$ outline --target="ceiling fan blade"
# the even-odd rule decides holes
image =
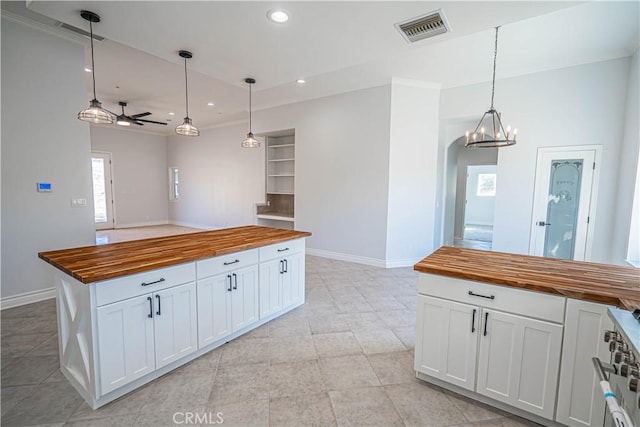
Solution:
[[[136,118],[143,117],[153,114],[150,112],[145,112],[143,113],[135,114],[129,117]]]
[[[131,122],[141,126],[145,125],[137,120],[132,120]]]
[[[140,121],[141,122],[157,124],[162,125],[167,125],[167,123],[165,122],[161,122],[149,120],[141,119],[136,119],[136,121]]]

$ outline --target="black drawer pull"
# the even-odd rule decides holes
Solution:
[[[494,300],[495,298],[495,296],[493,295],[488,296],[474,293],[473,291],[468,291],[468,295],[478,297]]]
[[[228,262],[226,262],[222,263],[226,266],[231,265],[237,263],[241,262],[239,261],[241,260],[236,259],[234,261]]]
[[[151,297],[150,296],[146,298],[149,302],[149,305],[150,311],[148,315],[148,318],[153,318],[153,301]]]
[[[229,288],[226,290],[230,292],[232,291],[232,277],[231,275],[227,275],[227,277],[229,281]]]
[[[163,282],[166,280],[163,278],[159,278],[161,279],[151,282],[145,282],[141,283],[141,286],[147,286]]]
[[[487,331],[488,317],[489,313],[487,312],[485,312],[485,316],[484,329],[483,336],[487,336]]]
[[[283,249],[277,249],[277,252],[282,252],[287,251],[291,248],[287,247]]]
[[[287,273],[288,271],[288,260],[286,259],[282,260],[284,261],[284,273]]]
[[[476,309],[473,309],[472,315],[472,319],[471,332],[474,333],[475,331],[475,321]]]

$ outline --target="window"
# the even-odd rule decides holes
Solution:
[[[496,173],[482,174],[478,174],[477,195],[479,197],[494,197],[496,193]]]
[[[169,170],[170,197],[170,200],[174,200],[174,201],[179,199],[179,171],[177,167],[170,167]]]

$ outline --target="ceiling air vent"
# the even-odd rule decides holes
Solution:
[[[80,28],[73,26],[70,25],[63,22],[58,23],[58,27],[75,33],[85,37],[90,38],[90,33]],[[94,34],[93,35],[93,39],[97,41],[103,41],[104,37]]]
[[[395,24],[395,27],[399,30],[403,37],[407,42],[412,43],[431,37],[451,31],[451,29],[441,9],[428,14],[399,23]]]

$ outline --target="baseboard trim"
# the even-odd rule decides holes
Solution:
[[[354,255],[322,250],[310,248],[306,248],[306,253],[310,255],[315,256],[343,261],[352,262],[367,265],[384,268],[386,267],[386,261],[374,258],[365,257]]]
[[[3,310],[24,305],[49,299],[56,298],[56,291],[55,286],[47,289],[36,291],[29,292],[17,295],[0,298],[0,310]]]
[[[172,225],[187,227],[196,228],[206,230],[213,230],[221,228],[219,227],[215,227],[210,225],[204,224],[197,224],[188,222],[180,221],[171,221],[171,219],[168,223]]]
[[[141,227],[150,226],[166,225],[169,224],[169,223],[168,219],[164,221],[150,221],[144,222],[126,223],[122,224],[116,223],[115,226],[116,229],[129,228]]]
[[[394,268],[409,267],[413,267],[416,263],[422,259],[424,258],[422,257],[420,258],[399,259],[397,260],[387,260],[386,263],[386,268]]]

